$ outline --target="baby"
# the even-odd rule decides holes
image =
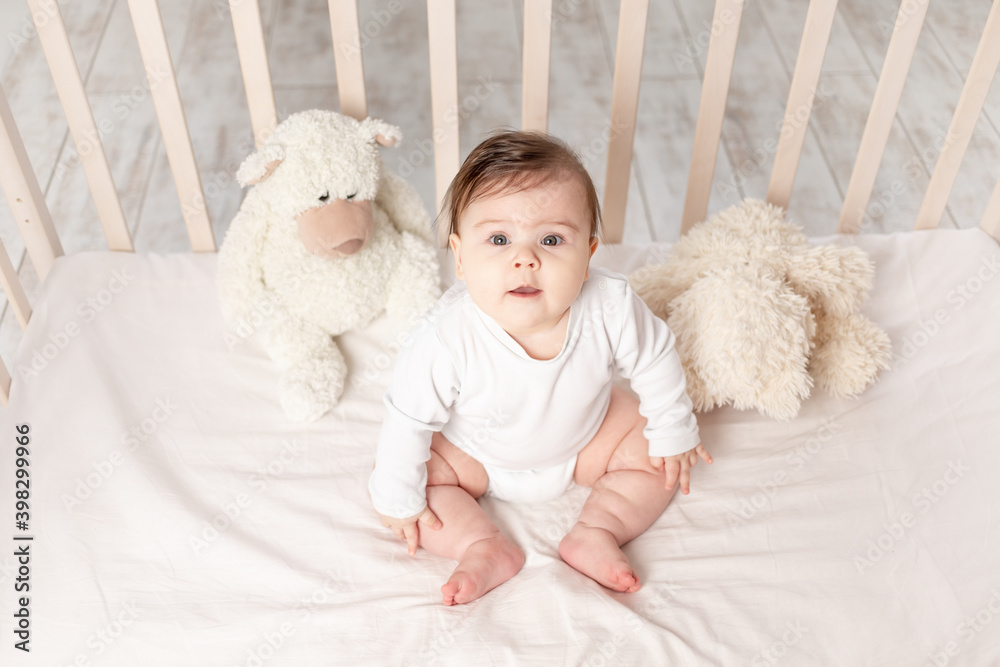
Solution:
[[[543,502],[559,496],[574,482],[593,488],[577,521],[558,547],[567,564],[614,591],[635,592],[641,583],[620,547],[642,533],[661,515],[678,485],[688,494],[690,469],[700,459],[713,462],[701,443],[672,333],[636,296],[622,276],[588,267],[598,243],[599,205],[591,179],[575,155],[563,144],[541,134],[511,131],[487,139],[470,153],[448,190],[451,242],[458,280],[408,338],[399,355],[385,400],[388,408],[369,485],[375,509],[413,556],[418,545],[459,562],[441,591],[446,606],[473,601],[514,576],[524,563],[524,554],[501,533],[477,502],[484,493],[510,502]],[[611,384],[614,370],[629,379],[639,401]]]

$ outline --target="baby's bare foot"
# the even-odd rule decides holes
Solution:
[[[501,534],[472,543],[468,548],[448,581],[441,588],[444,605],[464,604],[477,599],[514,576],[521,568],[524,562],[524,555]]]
[[[641,584],[624,553],[620,549],[614,536],[608,531],[602,528],[592,527],[577,523],[561,542],[559,548],[559,553],[566,563],[606,587],[619,592],[634,592],[640,590]]]

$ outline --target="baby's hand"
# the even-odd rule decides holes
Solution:
[[[662,469],[666,471],[665,489],[671,490],[679,477],[682,494],[689,494],[689,470],[696,464],[699,457],[710,465],[714,460],[700,442],[695,448],[681,454],[668,457],[650,457],[650,462],[656,469]]]
[[[406,540],[410,557],[415,555],[419,540],[418,522],[435,530],[439,529],[444,525],[427,506],[421,513],[408,518],[400,519],[386,516],[380,514],[382,525],[391,529],[398,538]]]

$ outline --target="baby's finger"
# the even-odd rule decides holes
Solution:
[[[419,517],[418,521],[431,528],[437,530],[441,528],[443,524],[429,507],[424,510],[424,512]]]
[[[417,550],[419,534],[419,530],[416,523],[415,523],[408,526],[404,529],[407,545],[408,552],[410,556],[414,556]]]
[[[682,467],[680,474],[680,482],[681,490],[682,494],[687,495],[689,492],[689,483],[690,475],[688,467]]]
[[[666,477],[665,478],[665,490],[672,490],[678,478],[679,466],[676,465],[672,464],[665,466]]]
[[[649,459],[651,466],[658,470],[662,470],[664,466],[664,457],[649,457]]]
[[[695,450],[702,460],[709,464],[713,463],[713,459],[706,449],[699,443]]]

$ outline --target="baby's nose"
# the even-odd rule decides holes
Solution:
[[[538,264],[538,258],[531,249],[521,249],[515,256],[514,264],[515,268],[537,268]]]

